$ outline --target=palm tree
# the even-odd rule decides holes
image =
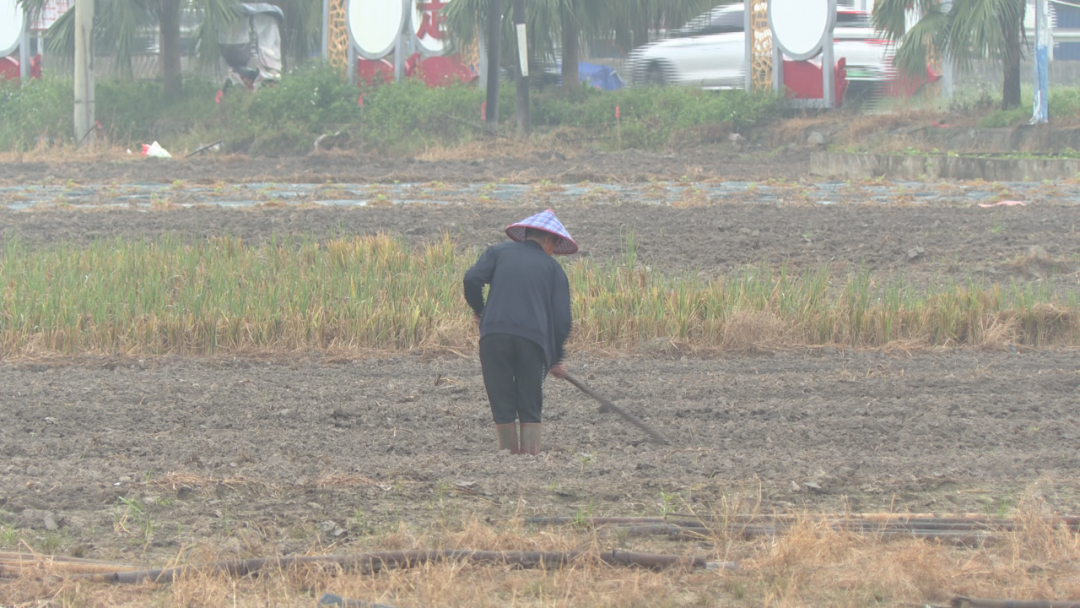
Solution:
[[[184,11],[194,11],[203,17],[195,33],[194,42],[200,65],[214,65],[221,56],[216,36],[221,29],[240,17],[239,0],[95,0],[95,46],[116,54],[117,64],[122,75],[132,76],[131,58],[143,50],[137,47],[139,35],[157,21],[161,44],[160,48],[163,82],[163,98],[175,99],[182,87],[180,17]],[[281,6],[286,16],[286,31],[282,33],[285,43],[297,57],[304,58],[313,48],[319,33],[319,3],[303,0],[278,0],[271,3]],[[49,49],[66,57],[74,56],[74,10],[68,10],[48,31]],[[32,18],[37,19],[48,0],[16,0]],[[289,23],[299,26],[290,30]]]
[[[720,0],[528,0],[526,7],[526,24],[531,53],[536,57],[561,55],[561,74],[564,91],[578,87],[578,66],[581,41],[588,38],[605,39],[622,31],[634,31],[633,47],[648,42],[648,29],[661,26],[674,27],[720,3]],[[453,0],[445,10],[447,28],[455,39],[464,43],[472,42],[476,32],[476,24],[485,23],[489,0]],[[510,10],[512,3],[505,3],[502,57],[515,57],[515,37],[511,27]]]
[[[729,3],[733,0],[685,0],[673,2],[669,0],[607,0],[605,10],[607,16],[605,20],[610,26],[609,32],[614,33],[617,42],[625,52],[649,43],[649,33],[651,29],[679,27],[717,5]]]
[[[969,68],[975,60],[988,58],[1003,65],[1003,78],[1002,109],[1018,108],[1021,100],[1020,65],[1022,54],[1023,23],[1027,0],[953,0],[951,7],[945,10],[940,0],[876,0],[873,12],[873,26],[888,40],[897,45],[895,63],[902,74],[918,77],[923,76],[929,59],[934,53],[938,53],[962,69]],[[906,28],[908,9],[913,9],[919,20],[913,27]]]

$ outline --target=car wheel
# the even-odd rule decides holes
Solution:
[[[645,84],[651,86],[662,86],[667,84],[667,78],[662,66],[659,62],[654,62],[649,64],[645,74]]]

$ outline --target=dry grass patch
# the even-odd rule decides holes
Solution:
[[[560,137],[550,134],[524,139],[501,137],[472,140],[453,145],[433,144],[426,147],[423,151],[416,154],[416,158],[429,162],[442,161],[467,161],[484,160],[492,158],[511,158],[534,157],[548,158],[558,155],[564,159],[576,157],[580,151],[580,147],[570,142],[560,141]]]
[[[311,605],[324,591],[359,600],[402,606],[700,606],[704,605],[787,606],[850,606],[942,603],[957,595],[1027,599],[1063,599],[1080,597],[1076,564],[1080,557],[1080,539],[1076,533],[1051,522],[1029,503],[1014,519],[1017,528],[976,546],[838,530],[819,517],[804,513],[780,534],[745,540],[722,534],[690,542],[634,539],[635,547],[621,547],[629,541],[602,537],[597,532],[574,526],[534,529],[517,519],[500,525],[470,519],[455,527],[400,528],[369,539],[350,553],[372,550],[461,548],[496,551],[585,551],[594,555],[613,548],[695,555],[741,563],[737,571],[675,568],[659,572],[610,566],[588,559],[560,568],[521,570],[509,567],[451,562],[428,563],[408,570],[384,570],[374,574],[348,571],[335,564],[307,564],[263,572],[257,577],[232,578],[208,571],[194,572],[169,585],[115,586],[72,577],[46,563],[0,588],[0,603],[24,606],[48,599],[54,605],[147,605],[220,606]],[[211,544],[189,549],[174,563],[206,564],[222,558]],[[271,549],[255,542],[245,552]]]
[[[18,164],[26,162],[45,162],[49,163],[117,161],[141,159],[141,150],[131,149],[131,154],[127,154],[128,148],[105,141],[98,142],[91,146],[76,146],[72,143],[54,144],[46,143],[47,139],[43,138],[34,147],[27,150],[0,151],[0,163],[9,164]]]
[[[64,354],[155,355],[214,355],[259,352],[294,353],[312,349],[337,356],[364,351],[417,349],[461,353],[475,344],[475,328],[461,293],[461,277],[479,253],[475,250],[463,252],[447,237],[414,250],[401,241],[384,235],[327,240],[296,240],[252,246],[228,235],[189,243],[171,240],[98,242],[85,247],[63,244],[30,251],[12,239],[0,256],[0,355],[24,357]],[[1080,345],[1080,303],[1075,292],[1061,296],[1037,285],[942,284],[921,291],[898,277],[879,277],[864,269],[837,278],[827,265],[793,275],[787,268],[757,265],[714,279],[691,274],[661,274],[638,263],[632,235],[626,235],[622,260],[600,264],[583,259],[568,264],[576,327],[571,348],[635,350],[661,338],[694,349],[730,348],[735,350],[826,345],[881,348],[896,344],[932,346]]]
[[[915,125],[924,126],[941,117],[940,113],[924,110],[905,110],[881,114],[857,114],[845,113],[798,117],[793,118],[777,123],[772,129],[772,139],[778,145],[790,142],[805,143],[809,133],[816,131],[827,133],[829,144],[841,147],[855,146],[864,147],[871,141],[881,139],[882,151],[890,151],[901,150],[912,145],[913,140],[906,135],[894,131]]]

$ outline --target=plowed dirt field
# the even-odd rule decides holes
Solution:
[[[1034,496],[1058,513],[1080,512],[1080,351],[1019,349],[864,352],[828,348],[694,359],[663,343],[636,353],[573,353],[567,366],[596,389],[663,431],[673,445],[655,446],[567,384],[549,379],[545,405],[545,451],[537,458],[498,454],[476,354],[396,353],[335,358],[320,352],[220,358],[54,358],[0,362],[0,520],[22,535],[86,557],[160,562],[194,540],[234,543],[237,528],[253,530],[286,552],[305,550],[314,543],[343,543],[402,522],[438,522],[450,512],[500,520],[523,515],[655,515],[675,511],[715,509],[723,500],[741,499],[763,511],[894,511],[999,514]],[[927,285],[940,278],[1042,283],[1071,294],[1078,288],[1076,206],[1048,196],[1033,205],[985,209],[959,198],[930,204],[869,203],[854,197],[831,204],[760,204],[749,194],[736,201],[681,205],[568,203],[556,210],[591,259],[618,259],[632,230],[640,263],[665,272],[725,273],[754,262],[906,274]],[[169,232],[189,239],[231,233],[252,244],[278,237],[388,232],[417,245],[447,232],[463,247],[499,242],[502,226],[536,210],[526,204],[474,202],[465,204],[308,208],[269,206],[241,210],[216,207],[94,210],[71,208],[0,212],[0,238],[34,247],[115,237],[153,239]],[[656,177],[678,181],[689,165],[711,180],[797,179],[806,158],[776,159],[770,166],[683,157],[634,158],[628,169],[605,157],[591,165],[553,159],[476,166],[449,162],[420,170],[405,161],[352,170],[305,159],[279,168],[278,182],[310,175],[359,181],[409,176],[458,182],[494,181],[511,168],[536,180]],[[70,179],[82,184],[127,180],[211,182],[267,177],[252,161],[178,163],[148,163],[145,176],[133,165],[10,165],[0,175],[6,185],[28,185]]]

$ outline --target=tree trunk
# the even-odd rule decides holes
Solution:
[[[562,87],[564,92],[570,92],[577,89],[579,85],[579,33],[580,27],[574,14],[565,8],[560,8],[560,15],[562,38],[562,64],[561,69]]]
[[[633,31],[633,46],[635,49],[649,43],[649,15],[643,15],[635,20]]]
[[[174,100],[179,96],[182,84],[180,36],[180,16],[181,0],[160,0],[160,57],[164,85],[163,94],[165,100]]]
[[[1004,67],[1002,109],[1007,110],[1019,107],[1021,103],[1021,78],[1020,74],[1021,52],[1021,28],[1023,23],[1024,5],[1021,3],[1018,20],[1002,20],[1001,25],[1005,43],[1003,62]]]
[[[517,38],[524,31],[525,19],[525,0],[513,0],[513,21],[515,25],[515,40],[518,50],[518,64],[515,71],[517,77],[516,82],[516,117],[519,136],[528,136],[531,132],[531,121],[529,81],[528,70],[529,52],[527,46],[522,44]],[[526,47],[522,55],[522,46]],[[526,69],[522,70],[523,64]]]
[[[633,35],[630,29],[624,26],[615,29],[615,42],[624,55],[630,53],[634,48],[633,39]]]

